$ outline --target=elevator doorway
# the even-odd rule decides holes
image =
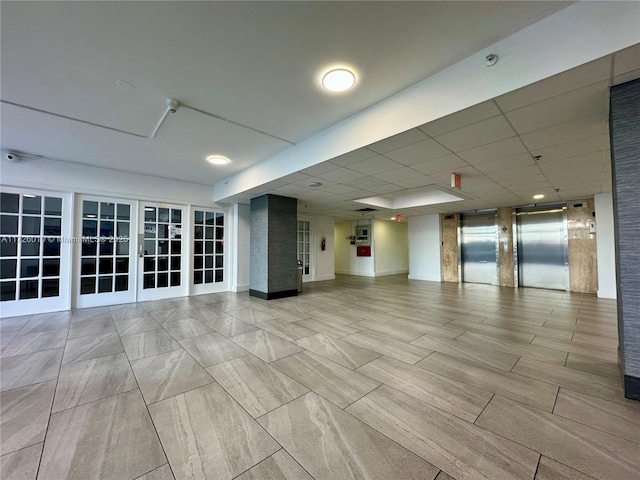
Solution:
[[[541,211],[517,211],[517,242],[518,284],[522,287],[529,287],[562,290],[567,290],[568,282],[567,231],[564,206]]]
[[[498,285],[497,246],[497,230],[495,212],[475,214],[462,214],[460,222],[460,245],[462,282]]]

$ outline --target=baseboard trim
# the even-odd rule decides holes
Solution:
[[[624,375],[624,394],[626,398],[638,401],[640,401],[640,378],[633,377],[628,375]]]
[[[404,274],[408,274],[410,270],[406,269],[403,269],[399,270],[394,270],[390,271],[376,272],[375,275],[376,277],[381,276],[386,276]]]
[[[409,281],[410,280],[429,281],[434,282],[442,283],[441,277],[435,277],[437,278],[427,276],[425,275],[411,275],[411,273],[408,277]]]
[[[297,290],[292,290],[276,292],[270,292],[268,293],[255,290],[249,289],[249,295],[266,300],[278,299],[293,296],[297,296],[298,294]]]
[[[237,285],[233,286],[231,290],[235,292],[245,292],[250,290],[249,285],[247,284],[243,285]]]
[[[315,282],[320,281],[335,280],[335,275],[331,274],[332,275],[323,275],[315,276],[312,281]]]
[[[336,270],[335,273],[337,274],[350,275],[355,276],[374,277],[376,273],[368,272],[351,271],[347,270]]]

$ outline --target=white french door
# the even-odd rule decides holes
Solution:
[[[139,210],[138,259],[138,301],[145,301],[184,296],[188,294],[188,266],[184,260],[187,256],[188,250],[186,239],[189,225],[186,213],[188,209],[184,206],[141,201]]]
[[[37,190],[1,187],[0,210],[0,316],[5,317],[65,310],[69,308],[69,294],[72,234],[71,207],[71,196],[67,194]]]
[[[76,255],[75,278],[78,279],[75,286],[75,307],[80,308],[135,302],[135,234],[137,222],[137,201],[84,195],[78,195],[76,203],[76,243]]]
[[[314,273],[314,258],[311,240],[313,237],[312,233],[313,228],[313,224],[311,220],[303,218],[298,218],[297,223],[297,258],[298,262],[302,263],[303,271],[303,281],[311,281]]]
[[[225,243],[226,234],[225,214],[220,211],[196,207],[191,208],[193,238],[192,259],[192,294],[198,294],[228,291],[228,280],[227,255]]]

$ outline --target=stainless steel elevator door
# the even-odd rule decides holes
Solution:
[[[490,284],[497,284],[497,250],[496,246],[497,236],[496,222],[494,213],[488,214],[462,215],[460,233],[462,276],[463,282]]]
[[[517,221],[517,241],[519,282],[519,286],[550,289],[567,290],[567,247],[566,230],[564,222],[564,215],[562,211],[553,211],[518,214]]]

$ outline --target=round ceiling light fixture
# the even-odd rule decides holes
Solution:
[[[322,84],[325,89],[331,92],[335,92],[337,93],[346,91],[352,88],[356,82],[355,74],[346,68],[338,68],[328,71],[322,78]]]
[[[225,165],[229,163],[231,161],[227,158],[219,155],[211,155],[206,158],[208,162],[214,165]]]
[[[308,185],[308,186],[313,188],[317,188],[323,185],[322,184],[321,182],[310,182]]]
[[[546,196],[543,194],[537,194],[533,196],[533,200],[534,199],[538,200],[543,198]]]

